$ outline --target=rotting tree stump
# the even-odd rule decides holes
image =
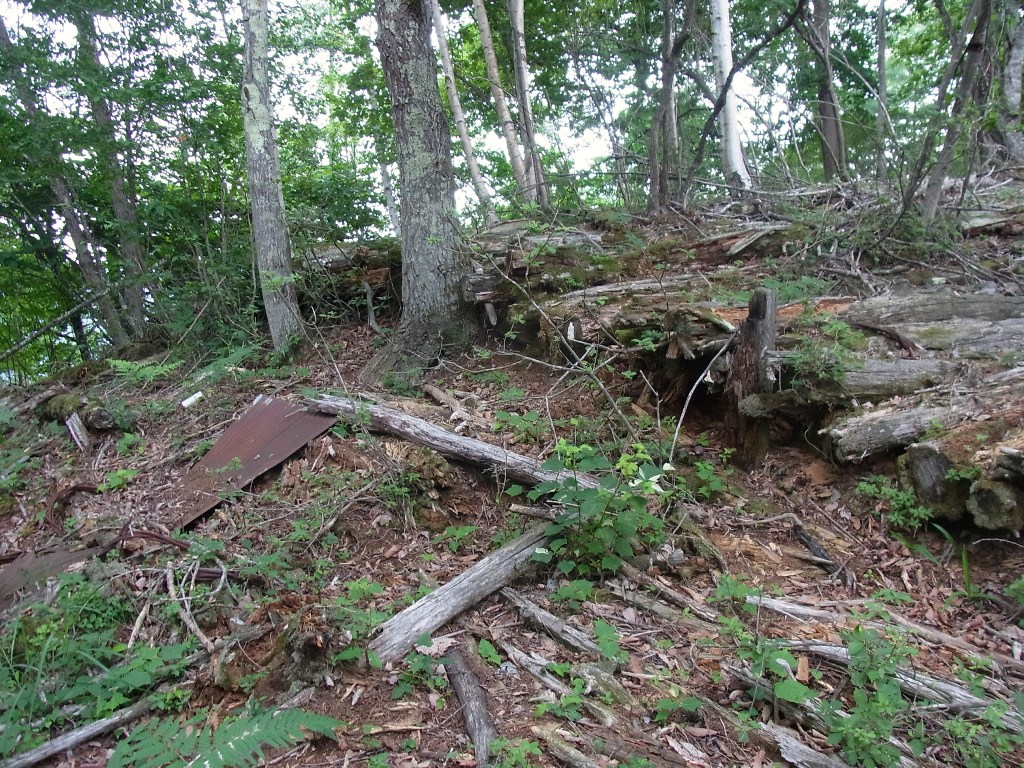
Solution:
[[[741,466],[751,468],[758,465],[766,456],[769,446],[770,417],[749,415],[740,408],[740,404],[747,396],[769,393],[777,382],[770,359],[775,350],[777,299],[774,291],[759,287],[751,297],[748,317],[738,331],[733,351],[730,371],[725,390],[726,406],[724,425],[725,443],[736,448],[735,460]]]

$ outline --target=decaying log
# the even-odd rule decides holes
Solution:
[[[996,416],[1007,411],[1015,412],[1020,408],[1024,382],[1024,367],[1019,367],[984,378],[971,394],[961,393],[942,398],[936,397],[929,403],[921,404],[914,402],[891,404],[867,413],[837,421],[820,432],[828,438],[833,456],[843,462],[853,461],[896,448],[903,448],[917,441],[930,430],[950,428],[984,415]]]
[[[736,448],[735,461],[745,468],[753,468],[762,462],[768,451],[771,419],[746,414],[738,407],[742,400],[751,395],[768,393],[777,385],[777,379],[770,361],[770,355],[775,351],[777,298],[773,291],[758,287],[750,301],[748,318],[738,331],[733,350],[731,367],[726,387],[726,407],[724,423],[724,442]]]
[[[63,734],[33,749],[9,758],[2,763],[3,768],[28,768],[41,762],[137,720],[149,712],[155,705],[147,698],[120,710],[107,717]]]
[[[900,333],[925,349],[953,353],[962,358],[995,357],[1024,349],[1024,296],[996,296],[981,294],[958,294],[945,290],[936,292],[922,292],[901,296],[887,295],[872,297],[856,303],[839,313],[839,318],[848,322],[862,321],[898,327]]]
[[[995,699],[976,696],[962,686],[933,676],[919,670],[898,667],[893,670],[893,676],[902,691],[912,700],[924,699],[942,705],[945,710],[957,714],[968,712],[979,713],[998,703]],[[782,644],[793,651],[813,654],[848,667],[850,661],[849,651],[845,647],[827,643],[810,643],[798,641]],[[1000,720],[1002,727],[1014,734],[1024,733],[1024,716],[1011,708]]]
[[[71,435],[73,440],[82,453],[88,453],[92,446],[92,442],[84,423],[77,412],[73,412],[66,420],[66,425]]]
[[[57,394],[41,403],[36,409],[36,413],[41,417],[49,420],[65,422],[72,414],[77,413],[86,426],[94,430],[106,430],[114,427],[114,418],[109,409],[98,399],[78,393],[72,393]]]
[[[546,540],[546,524],[531,529],[518,538],[488,556],[441,587],[417,601],[382,625],[377,635],[369,645],[369,650],[386,663],[398,661],[411,651],[422,636],[433,632],[464,611],[470,608],[509,582],[530,563],[533,554]]]
[[[449,680],[459,700],[468,735],[473,745],[477,765],[486,766],[489,760],[492,742],[497,738],[498,733],[488,708],[485,694],[479,680],[461,650],[456,648],[446,652],[448,662],[445,666]]]
[[[775,703],[779,710],[792,718],[822,733],[826,733],[830,730],[824,721],[816,705],[809,700],[797,703],[776,698]],[[764,677],[755,675],[748,667],[732,664],[722,664],[722,672],[750,687],[769,694],[774,689],[771,681]],[[891,735],[887,741],[899,751],[898,763],[893,764],[905,768],[918,768],[922,763],[912,758],[913,751],[908,743]],[[813,756],[808,756],[808,765],[837,766],[847,765],[841,761],[819,763]]]
[[[547,745],[548,751],[558,760],[576,768],[603,768],[604,764],[589,757],[571,745],[560,735],[557,727],[553,724],[542,724],[531,728],[532,733],[542,739]]]
[[[568,647],[582,652],[600,655],[600,649],[596,643],[586,632],[570,626],[556,616],[540,607],[512,588],[506,587],[501,590],[501,595],[514,606],[528,623],[538,627]]]
[[[323,412],[337,415],[350,423],[365,425],[369,430],[391,434],[432,449],[449,458],[479,467],[484,467],[517,482],[534,485],[549,481],[558,482],[571,476],[581,488],[598,487],[599,481],[591,475],[564,471],[552,472],[540,468],[540,461],[473,438],[456,435],[429,422],[394,409],[344,397],[323,396],[306,401],[313,407]]]
[[[875,621],[864,621],[851,615],[775,598],[752,595],[746,598],[746,603],[771,611],[787,618],[818,621],[836,627],[851,627],[858,625],[889,631],[895,626],[926,641],[949,649],[966,658],[970,663],[990,670],[995,675],[1013,675],[1024,678],[1024,662],[997,652],[982,653],[979,649],[960,638],[930,627],[919,624],[891,611],[887,615],[890,623]],[[851,610],[860,610],[860,605],[851,605]]]
[[[550,661],[536,653],[528,654],[505,640],[497,639],[497,645],[508,657],[511,662],[524,669],[539,682],[546,686],[555,695],[560,697],[574,693],[573,689],[550,671]],[[619,722],[619,718],[611,708],[602,703],[591,698],[585,698],[582,705],[598,722],[607,727],[611,727]]]
[[[784,760],[799,768],[850,768],[849,764],[836,756],[823,753],[808,746],[801,740],[799,734],[791,729],[769,721],[760,725],[758,732],[761,736],[769,738],[775,744]]]

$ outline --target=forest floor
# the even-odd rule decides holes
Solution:
[[[214,660],[200,660],[160,687],[161,719],[200,715],[200,722],[223,723],[258,703],[273,708],[287,701],[344,722],[334,736],[266,750],[268,765],[475,765],[461,703],[446,680],[445,655],[458,647],[486,693],[486,705],[502,741],[492,751],[500,765],[760,766],[773,764],[887,765],[1022,765],[1021,607],[1003,595],[1024,573],[1024,549],[1015,537],[952,524],[900,531],[888,518],[891,503],[871,491],[896,472],[892,455],[838,466],[807,433],[780,419],[766,461],[749,472],[733,466],[722,438],[722,399],[697,390],[662,478],[639,484],[631,464],[664,464],[687,390],[664,400],[672,372],[650,354],[623,358],[598,378],[643,441],[629,439],[594,377],[523,356],[508,339],[496,338],[455,360],[442,360],[419,382],[398,382],[377,401],[527,456],[570,461],[558,440],[608,457],[622,516],[637,496],[663,527],[664,543],[651,546],[657,561],[617,574],[536,563],[511,583],[521,595],[597,641],[598,653],[570,648],[530,621],[506,595],[493,593],[433,633],[431,646],[404,662],[368,663],[360,653],[377,625],[438,584],[445,584],[533,525],[529,504],[498,474],[447,461],[397,439],[338,424],[195,522],[186,551],[151,538],[133,539],[103,559],[74,563],[71,576],[15,585],[6,596],[4,645],[0,658],[32,698],[18,721],[8,716],[0,740],[10,754],[125,706],[156,688],[169,655],[134,666],[138,685],[81,670],[78,658],[104,638],[120,645],[97,662],[109,670],[133,655],[124,646],[166,649],[184,641],[199,649],[196,631],[216,645]],[[261,394],[294,401],[324,393],[357,394],[354,377],[382,342],[363,320],[325,331],[301,358],[271,368],[250,358],[210,368],[200,382],[186,364],[152,377],[165,355],[75,383],[112,409],[119,427],[96,435],[87,453],[75,448],[62,424],[11,419],[3,449],[32,449],[24,471],[4,478],[10,495],[0,500],[0,554],[100,545],[127,522],[151,532],[174,533],[187,470]],[[779,257],[768,266],[752,257],[731,264],[729,292],[750,290],[774,275],[814,280],[821,296],[850,293],[811,259]],[[900,667],[916,678],[950,680],[991,706],[960,707],[891,685]],[[51,766],[101,766],[135,723],[50,757]],[[942,266],[950,275],[997,253],[1022,253],[1014,237],[992,237]],[[822,764],[761,733],[766,723],[780,724],[798,741],[836,761]],[[102,683],[59,713],[43,705],[63,690],[89,688],[79,673]],[[632,230],[651,244],[688,224],[667,218]],[[803,545],[800,532],[809,532],[841,569],[831,576]],[[416,388],[426,382],[455,398],[465,412],[459,417]],[[555,694],[513,650],[527,653],[567,688]],[[807,706],[852,712],[845,731]],[[717,269],[696,256],[684,267],[714,283]],[[615,682],[599,682],[586,662],[603,663]],[[848,650],[852,664],[827,655],[825,646]],[[184,410],[179,403],[201,388],[205,397]],[[102,602],[92,601],[82,584],[97,585]],[[212,583],[198,577],[200,567],[214,570]]]

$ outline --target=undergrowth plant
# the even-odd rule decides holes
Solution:
[[[661,502],[670,492],[660,484],[671,469],[670,465],[656,466],[644,445],[636,444],[613,464],[590,445],[572,445],[560,438],[553,456],[542,464],[542,469],[563,474],[562,480],[543,482],[526,495],[535,502],[547,496],[564,510],[548,528],[549,544],[533,556],[541,562],[552,562],[562,574],[576,573],[584,577],[617,572],[623,559],[632,556],[638,547],[654,547],[663,541],[663,521],[649,510],[649,504]],[[602,473],[598,487],[581,487],[577,473]],[[508,495],[517,496],[525,491],[520,485],[507,488]]]
[[[183,768],[187,766],[204,766],[208,768],[241,768],[265,764],[266,758],[263,750],[267,747],[286,749],[307,740],[309,732],[330,738],[334,737],[336,729],[344,727],[343,723],[332,718],[298,709],[284,709],[279,711],[251,710],[240,716],[228,720],[217,727],[204,723],[207,718],[205,711],[184,721],[177,718],[154,719],[134,729],[128,737],[120,741],[108,763],[108,768]]]
[[[73,717],[77,723],[105,717],[153,688],[158,682],[178,676],[184,669],[188,644],[128,647],[118,639],[121,628],[135,618],[136,610],[127,599],[90,583],[79,574],[65,574],[58,579],[56,598],[49,604],[32,604],[8,621],[0,635],[0,757],[24,750],[49,737],[50,729]]]
[[[758,609],[745,600],[757,591],[739,579],[724,576],[719,582],[714,601],[730,603],[736,608],[734,615],[719,618],[725,634],[736,643],[736,656],[747,662],[754,677],[770,682],[772,690],[753,689],[753,702],[766,698],[792,703],[815,711],[826,727],[828,742],[838,747],[849,764],[866,768],[888,768],[906,757],[899,745],[904,742],[915,759],[927,754],[942,764],[978,768],[997,768],[1009,764],[1006,760],[1024,745],[1024,735],[1007,726],[1008,703],[999,701],[979,711],[951,714],[943,707],[929,707],[906,698],[900,684],[900,673],[914,652],[901,638],[874,627],[859,625],[840,633],[848,653],[847,683],[833,695],[824,700],[812,687],[796,680],[797,661],[785,641],[768,638],[743,619]],[[870,601],[858,618],[864,621],[888,616],[883,606]],[[970,671],[971,689],[975,695],[984,696],[978,674]],[[1024,705],[1024,695],[1016,696],[1017,707]],[[822,675],[812,671],[811,682]]]
[[[860,494],[880,502],[875,508],[877,513],[885,512],[889,523],[895,527],[915,532],[932,519],[933,511],[925,505],[919,503],[913,490],[900,487],[884,476],[873,475],[858,483],[856,491]]]

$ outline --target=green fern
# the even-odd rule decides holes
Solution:
[[[344,724],[332,718],[296,709],[258,711],[228,721],[215,730],[201,725],[206,718],[205,714],[182,721],[176,718],[155,719],[138,727],[125,739],[119,743],[108,763],[108,768],[183,768],[187,766],[202,766],[206,768],[242,768],[259,764],[264,758],[263,747],[286,748],[305,740],[307,730],[333,738],[335,729]]]

